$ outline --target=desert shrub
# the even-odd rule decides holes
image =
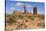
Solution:
[[[28,22],[28,20],[24,21],[27,22]]]
[[[8,20],[6,22],[10,24],[16,23],[16,17],[12,15],[11,14],[8,18],[7,16]]]
[[[10,18],[10,20],[6,22],[10,24],[15,23],[15,20],[14,20]]]
[[[24,17],[25,16],[18,15],[18,17],[17,15],[18,19],[23,19]]]
[[[6,17],[10,17],[11,15],[10,14],[6,14]]]
[[[45,28],[45,24],[43,23],[38,23],[37,27],[38,26],[44,28]]]
[[[35,17],[33,16],[28,16],[28,18],[31,18],[29,19],[34,20]]]
[[[41,15],[37,16],[38,18],[43,19],[45,18],[44,15]]]
[[[23,18],[23,16],[19,15],[19,18]]]

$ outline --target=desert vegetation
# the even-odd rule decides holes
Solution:
[[[33,15],[32,13],[32,16],[28,16],[23,14],[23,17],[22,15],[18,15],[11,13],[13,14],[7,14],[6,17],[6,30],[10,30],[23,29],[29,29],[40,28],[44,28],[45,27],[44,20],[44,15],[39,15],[41,14],[37,15]]]

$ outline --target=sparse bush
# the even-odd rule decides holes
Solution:
[[[33,16],[28,16],[28,18],[31,18],[29,19],[34,20],[35,17]]]
[[[38,18],[43,19],[45,18],[44,15],[41,15],[37,16]]]
[[[8,19],[6,22],[10,24],[12,24],[16,22],[16,17],[11,15],[9,16],[11,17],[7,17]]]

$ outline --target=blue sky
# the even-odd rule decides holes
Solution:
[[[33,7],[37,7],[38,13],[41,14],[45,14],[45,6],[43,2],[30,2],[22,1],[18,1],[16,5],[16,1],[6,1],[6,13],[9,13],[13,11],[14,10],[18,11],[22,11],[23,12],[24,11],[23,6],[23,4],[25,4],[29,7],[25,8],[27,9],[27,12],[33,13]]]

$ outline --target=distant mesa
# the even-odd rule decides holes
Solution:
[[[21,15],[32,16],[32,13],[26,12],[26,7],[24,5],[24,12],[14,11],[12,12],[15,13],[17,15]],[[37,14],[37,7],[34,7],[33,10],[33,15],[36,14]]]
[[[15,13],[16,15],[20,15],[24,16],[22,15],[27,16],[32,16],[32,13],[26,12],[24,15],[24,12],[22,12],[16,11]]]

